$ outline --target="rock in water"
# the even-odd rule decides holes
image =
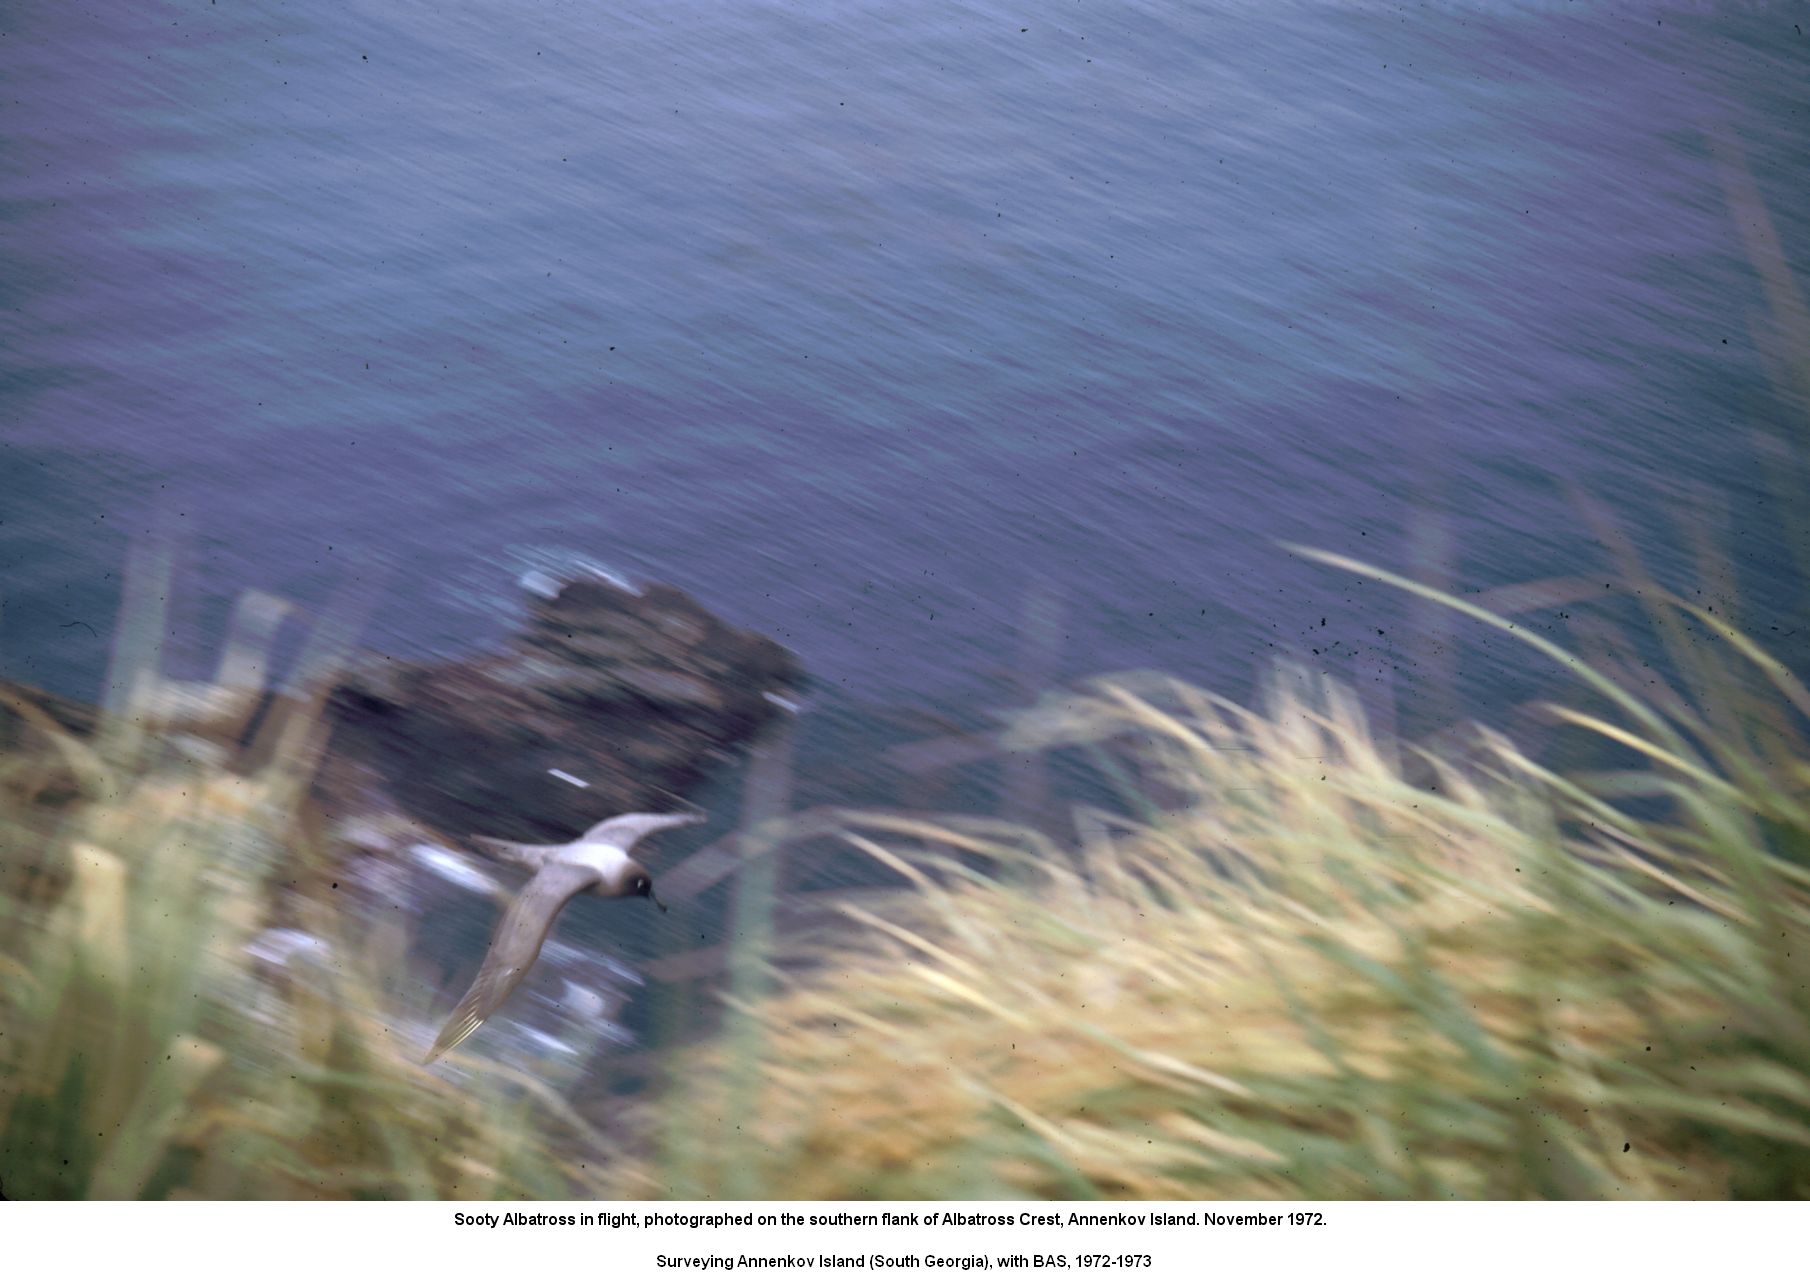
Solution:
[[[715,761],[728,757],[784,708],[773,700],[795,692],[803,677],[792,653],[766,637],[728,625],[679,589],[656,584],[637,590],[585,576],[531,599],[527,623],[500,650],[443,661],[411,662],[365,653],[346,669],[326,703],[332,734],[315,784],[316,806],[336,828],[343,847],[364,858],[394,856],[425,831],[452,843],[474,834],[533,841],[564,841],[602,818],[623,812],[673,809],[693,791]],[[296,710],[296,701],[266,692],[251,718],[172,724],[173,741],[208,740],[234,766],[254,768],[275,716]],[[36,744],[16,702],[80,736],[95,729],[96,710],[26,686],[0,681],[0,747]],[[73,785],[48,786],[39,798],[57,804],[76,795]]]
[[[791,653],[764,636],[732,627],[676,588],[654,584],[636,592],[595,578],[580,578],[532,602],[527,624],[501,651],[441,662],[409,664],[369,656],[353,667],[328,704],[334,728],[319,788],[328,813],[356,814],[373,808],[373,797],[449,839],[476,834],[533,841],[562,841],[615,812],[671,808],[695,787],[713,762],[752,738],[781,709],[768,696],[795,692],[803,677]]]

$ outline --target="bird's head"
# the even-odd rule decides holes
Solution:
[[[643,868],[635,865],[626,873],[617,896],[642,898],[652,901],[664,913],[668,908],[655,894],[651,874]]]
[[[638,813],[618,816],[601,823],[585,835],[584,843],[610,846],[620,852],[619,867],[609,869],[604,879],[597,886],[597,891],[611,897],[641,897],[653,901],[664,911],[668,908],[655,896],[651,875],[645,867],[631,858],[644,838],[657,832],[700,823],[706,819],[699,813],[655,814]]]

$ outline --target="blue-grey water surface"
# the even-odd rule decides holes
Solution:
[[[1746,156],[1789,261],[1807,262],[1810,56],[1804,5],[1171,3],[361,1],[144,3],[20,6],[5,19],[4,312],[0,314],[5,670],[68,691],[94,690],[109,624],[124,547],[160,500],[191,538],[187,591],[199,627],[248,584],[314,600],[374,560],[396,566],[373,639],[409,653],[449,651],[495,636],[523,568],[581,558],[681,583],[730,616],[790,643],[824,686],[864,701],[994,702],[1025,589],[1041,579],[1064,598],[1060,675],[1154,665],[1237,689],[1280,651],[1335,651],[1361,679],[1401,665],[1400,601],[1288,555],[1283,539],[1408,566],[1412,509],[1451,531],[1453,583],[1474,588],[1601,565],[1563,490],[1569,481],[1601,495],[1662,560],[1677,545],[1664,526],[1700,487],[1731,509],[1727,542],[1762,608],[1779,574],[1753,434],[1796,428],[1754,345],[1766,298],[1729,209],[1709,141],[1720,136]]]

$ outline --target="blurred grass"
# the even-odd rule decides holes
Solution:
[[[1285,667],[1254,709],[1157,675],[1105,678],[1024,710],[1000,741],[1006,756],[1051,749],[1090,765],[1115,807],[1023,808],[1040,781],[1013,787],[1012,820],[819,810],[788,819],[792,736],[769,737],[748,774],[722,1028],[708,1042],[670,1047],[650,1069],[659,1077],[607,1145],[538,1079],[470,1056],[422,1069],[419,1003],[404,1002],[407,932],[344,924],[324,881],[332,859],[299,816],[324,742],[321,696],[356,627],[345,608],[324,615],[300,654],[293,712],[269,714],[243,751],[222,739],[249,728],[262,659],[229,650],[215,684],[173,685],[158,674],[168,563],[141,559],[119,624],[108,706],[95,723],[58,719],[30,698],[0,704],[24,725],[0,763],[0,1180],[11,1198],[555,1198],[580,1196],[838,1198],[1805,1198],[1810,1183],[1810,686],[1732,623],[1733,575],[1705,529],[1693,546],[1714,605],[1667,593],[1608,515],[1578,499],[1649,631],[1580,622],[1581,654],[1475,600],[1323,552],[1295,550],[1525,643],[1554,666],[1553,727],[1588,740],[1589,768],[1561,770],[1503,734],[1478,725],[1419,748],[1376,734],[1347,686]],[[779,854],[826,831],[897,876],[899,888],[796,897],[785,892]],[[1517,611],[1572,604],[1601,581],[1572,577],[1497,590],[1491,603]],[[329,954],[277,970],[248,951],[278,915]],[[807,943],[780,921],[804,899],[844,921]],[[247,632],[278,622],[267,600],[240,608]]]
[[[1079,807],[1061,837],[998,819],[814,811],[804,819],[891,870],[901,888],[822,897],[845,923],[784,973],[774,959],[799,945],[777,922],[791,738],[771,738],[750,772],[724,1029],[711,1042],[672,1051],[618,1144],[606,1146],[543,1084],[475,1058],[427,1071],[395,997],[407,934],[342,925],[298,813],[321,742],[319,689],[351,635],[345,615],[327,615],[304,650],[296,714],[268,719],[253,769],[205,738],[209,711],[242,702],[157,677],[154,651],[122,637],[116,681],[136,687],[92,733],[77,733],[28,700],[10,704],[32,739],[0,768],[0,1177],[12,1198],[1062,1197],[1066,1198],[1801,1197],[1810,1191],[1810,948],[1810,692],[1785,665],[1708,609],[1664,592],[1605,521],[1601,531],[1647,609],[1666,676],[1624,640],[1583,659],[1525,625],[1389,572],[1300,549],[1526,641],[1583,692],[1548,711],[1555,724],[1600,739],[1626,765],[1560,774],[1500,734],[1479,727],[1464,752],[1414,749],[1373,734],[1352,692],[1323,677],[1285,669],[1253,710],[1160,676],[1107,678],[1024,711],[1003,740],[1009,752],[1061,748],[1092,759],[1118,807]],[[330,955],[276,972],[247,951],[281,910]]]
[[[1635,655],[1590,664],[1522,625],[1383,570],[1310,553],[1507,632],[1546,654],[1598,707],[1552,706],[1556,723],[1609,741],[1625,768],[1562,775],[1482,727],[1464,753],[1422,753],[1373,736],[1351,691],[1304,671],[1281,672],[1257,711],[1158,676],[1108,679],[1024,715],[1007,745],[1079,748],[1101,759],[1129,814],[1080,808],[1064,844],[1004,821],[842,813],[840,838],[890,868],[905,886],[893,897],[841,901],[850,933],[772,995],[736,1006],[758,1025],[675,1059],[665,1097],[644,1107],[645,1139],[699,1136],[685,1156],[689,1196],[1187,1198],[1795,1198],[1810,1196],[1810,769],[1802,734],[1810,693],[1782,664],[1715,615],[1644,582],[1639,592],[1670,656],[1671,684]],[[630,1162],[613,1169],[613,1190],[668,1196],[663,1175]]]
[[[1810,1198],[1810,690],[1798,679],[1802,647],[1770,652],[1740,628],[1725,506],[1701,491],[1684,532],[1712,604],[1668,593],[1609,515],[1579,495],[1579,515],[1609,550],[1641,631],[1583,614],[1578,653],[1504,614],[1578,605],[1604,582],[1578,576],[1498,589],[1488,607],[1451,595],[1448,524],[1429,516],[1410,528],[1414,580],[1305,548],[1296,551],[1408,592],[1435,694],[1449,690],[1450,619],[1491,626],[1545,655],[1560,680],[1544,713],[1565,745],[1531,753],[1498,731],[1433,714],[1438,743],[1414,747],[1374,734],[1350,688],[1294,668],[1281,671],[1255,710],[1160,676],[1106,678],[1024,714],[1002,740],[1005,754],[1064,748],[1117,795],[1117,809],[1078,808],[1062,834],[1053,811],[1008,807],[1016,821],[841,812],[838,836],[899,876],[896,895],[825,898],[849,921],[844,938],[814,944],[811,970],[787,979],[771,966],[765,920],[731,951],[743,984],[775,983],[772,994],[731,1003],[744,1021],[668,1062],[666,1091],[640,1108],[642,1156],[612,1163],[611,1190],[639,1196],[1201,1198]],[[1810,318],[1736,137],[1711,137],[1728,205],[1765,299],[1751,317],[1755,346],[1785,404],[1810,407]],[[1770,540],[1810,600],[1803,438],[1754,434],[1779,511]],[[654,1148],[686,1164],[682,1187],[647,1163]],[[796,840],[822,833],[821,810],[796,822]],[[1565,771],[1538,759],[1554,752],[1588,759]]]
[[[594,1194],[598,1149],[590,1133],[547,1088],[469,1058],[445,1073],[418,1066],[419,1040],[402,1037],[405,1009],[382,988],[397,978],[407,942],[400,930],[350,931],[315,881],[326,863],[303,837],[298,812],[321,741],[318,690],[351,636],[347,614],[324,615],[300,660],[301,710],[281,720],[258,768],[242,773],[205,731],[222,718],[190,710],[227,704],[234,728],[243,685],[172,686],[158,675],[157,641],[165,588],[139,585],[127,594],[110,681],[118,690],[93,733],[78,736],[28,700],[9,703],[30,737],[4,764],[0,798],[0,1094],[0,1178],[11,1198],[553,1198]],[[281,889],[286,917],[328,953],[277,969],[247,951],[270,922]],[[167,585],[169,572],[153,562],[137,578]]]
[[[115,681],[134,687],[92,731],[78,732],[26,699],[10,704],[31,738],[0,764],[0,1173],[12,1198],[1060,1197],[1065,1198],[1802,1197],[1810,1192],[1810,963],[1810,687],[1717,613],[1664,592],[1605,518],[1598,529],[1647,611],[1660,667],[1627,640],[1602,639],[1588,661],[1521,623],[1389,572],[1300,548],[1528,643],[1581,691],[1547,713],[1627,763],[1566,774],[1481,726],[1463,751],[1412,748],[1373,734],[1352,692],[1327,678],[1285,668],[1253,709],[1159,676],[1107,678],[1024,711],[1003,740],[1008,752],[1058,748],[1091,759],[1117,807],[1078,807],[1060,836],[1000,819],[821,810],[787,821],[791,736],[769,738],[749,775],[724,1028],[710,1042],[672,1050],[618,1142],[607,1145],[536,1079],[474,1058],[427,1071],[397,998],[408,934],[342,924],[299,813],[322,742],[319,690],[351,636],[346,615],[328,614],[304,648],[295,714],[267,717],[254,769],[206,736],[213,711],[244,723],[242,699],[159,678],[154,648],[122,637]],[[829,831],[897,876],[901,888],[822,896],[845,923],[808,951],[778,923],[787,825]],[[247,950],[281,913],[329,954],[276,971]]]

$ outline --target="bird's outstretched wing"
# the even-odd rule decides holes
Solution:
[[[592,826],[568,844],[529,844],[480,835],[468,837],[492,856],[536,871],[577,845],[608,845],[634,855],[642,839],[656,832],[706,822],[706,816],[700,813],[666,814],[635,813],[611,816]]]
[[[505,1001],[535,961],[561,909],[573,895],[597,883],[597,874],[585,868],[567,864],[552,864],[537,872],[506,910],[473,983],[454,1010],[422,1064],[429,1064],[469,1036]]]
[[[708,819],[701,813],[688,812],[672,814],[637,813],[612,816],[588,828],[575,840],[574,844],[598,844],[616,847],[633,856],[645,838],[657,832],[704,823]]]
[[[483,848],[493,857],[537,871],[550,862],[556,853],[568,846],[545,844],[529,844],[480,835],[470,835],[470,839]]]

